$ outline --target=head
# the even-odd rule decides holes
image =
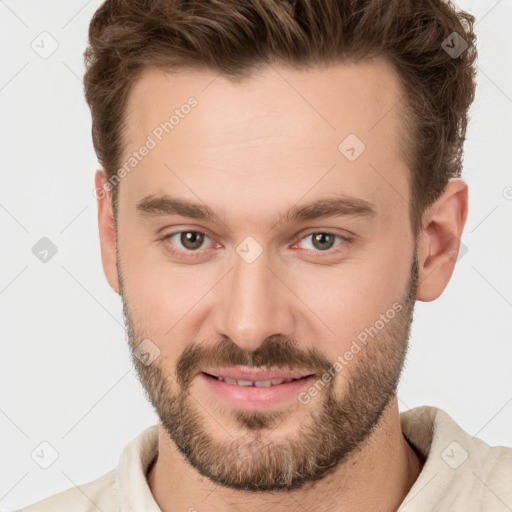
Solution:
[[[415,300],[431,301],[441,295],[452,274],[467,213],[467,187],[460,177],[468,110],[475,92],[473,17],[440,0],[354,1],[335,0],[280,2],[273,0],[197,2],[117,0],[104,2],[91,22],[86,59],[85,91],[92,113],[94,146],[103,168],[96,176],[102,256],[106,276],[112,288],[122,296],[129,341],[138,375],[169,437],[200,473],[230,488],[257,490],[291,489],[322,478],[367,443],[393,400],[406,354]],[[216,395],[204,370],[219,367],[290,369],[310,376],[293,397],[265,407],[236,407]],[[456,57],[442,47],[455,31],[469,46]],[[141,347],[152,356],[140,360]]]

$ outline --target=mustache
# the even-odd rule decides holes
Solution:
[[[208,346],[192,343],[188,344],[179,359],[176,366],[176,379],[185,390],[189,387],[192,380],[204,367],[220,367],[243,366],[254,368],[284,368],[305,371],[309,373],[322,374],[329,370],[332,364],[316,347],[299,350],[297,343],[287,337],[276,335],[268,338],[254,351],[246,351],[226,337],[214,345]]]

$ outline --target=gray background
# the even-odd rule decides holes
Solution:
[[[90,137],[90,116],[82,94],[83,54],[89,20],[101,2],[0,0],[0,46],[3,55],[0,76],[1,159],[0,216],[2,231],[0,294],[2,352],[0,356],[0,426],[2,434],[0,480],[0,505],[4,511],[14,509],[81,483],[93,480],[115,467],[123,447],[144,428],[156,422],[156,416],[147,403],[132,370],[122,322],[120,299],[108,286],[101,267],[92,180],[97,164]],[[455,3],[476,16],[479,54],[478,96],[473,106],[466,145],[464,177],[470,187],[470,213],[462,240],[469,251],[460,258],[449,286],[437,302],[417,303],[409,356],[399,389],[400,411],[421,405],[434,405],[445,409],[465,430],[492,445],[512,445],[512,273],[511,269],[512,183],[511,131],[512,107],[512,41],[510,37],[512,0],[490,1],[463,0]],[[42,469],[30,456],[43,440],[51,444],[60,455],[48,469]],[[31,251],[42,237],[48,237],[57,248],[57,253],[44,264]],[[48,52],[58,43],[56,51],[44,60],[35,50]]]

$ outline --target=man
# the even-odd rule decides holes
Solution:
[[[451,278],[468,210],[466,184],[460,177],[467,116],[475,88],[473,17],[440,0],[298,0],[292,3],[264,0],[200,2],[109,0],[102,5],[91,22],[86,60],[85,92],[92,112],[94,145],[103,168],[95,174],[103,268],[111,288],[121,295],[134,365],[161,422],[145,430],[125,448],[118,467],[99,479],[42,501],[24,510],[218,511],[259,510],[355,511],[504,510],[512,508],[512,448],[489,446],[467,434],[441,409],[425,406],[399,414],[396,391],[407,350],[415,300],[432,301],[440,296]]]

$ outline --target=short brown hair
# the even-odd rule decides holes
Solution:
[[[469,108],[474,98],[476,85],[474,17],[454,7],[450,0],[106,0],[95,14],[89,27],[89,45],[85,52],[86,71],[84,79],[85,95],[91,110],[93,143],[99,160],[110,179],[122,163],[124,114],[130,87],[145,68],[152,65],[170,71],[182,68],[210,69],[236,81],[249,76],[252,69],[275,63],[281,63],[298,68],[383,57],[394,65],[404,92],[403,139],[401,143],[404,158],[411,172],[410,187],[410,216],[413,233],[417,236],[425,209],[437,199],[450,179],[461,175],[463,151]],[[116,210],[118,187],[112,187],[111,196]],[[459,56],[448,50],[457,47],[466,48]]]

